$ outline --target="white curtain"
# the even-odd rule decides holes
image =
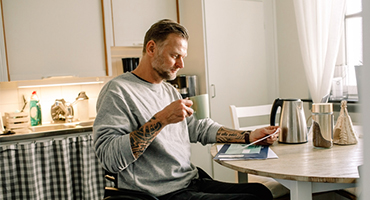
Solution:
[[[300,45],[307,80],[311,97],[314,103],[322,102],[329,97],[333,75],[341,37],[341,32],[344,20],[345,2],[347,0],[294,0],[295,11]]]

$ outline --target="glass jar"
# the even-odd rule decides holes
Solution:
[[[331,148],[333,145],[333,136],[334,120],[333,107],[332,103],[313,103],[312,106],[312,126],[313,140],[313,144],[315,147],[322,148]]]

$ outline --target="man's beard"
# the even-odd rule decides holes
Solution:
[[[171,73],[171,69],[170,69],[167,71],[163,69],[167,69],[163,66],[165,65],[164,62],[163,56],[157,54],[153,62],[152,63],[153,68],[158,74],[162,79],[167,80],[174,80],[176,78],[176,74]]]

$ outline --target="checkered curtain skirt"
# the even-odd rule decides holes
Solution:
[[[23,199],[32,200],[54,199],[69,200],[77,200],[82,199],[95,200],[99,200],[103,199],[105,182],[104,171],[101,167],[94,153],[92,135],[88,134],[69,138],[40,141],[29,143],[0,146],[0,179],[1,183],[0,192],[0,199],[9,200]]]

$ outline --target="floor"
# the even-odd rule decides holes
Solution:
[[[313,194],[313,200],[357,200],[357,197],[354,195],[346,191],[342,190],[338,190],[338,191],[325,192],[321,193],[317,193]],[[286,195],[282,197],[276,198],[273,200],[290,200],[290,198],[289,194]]]

